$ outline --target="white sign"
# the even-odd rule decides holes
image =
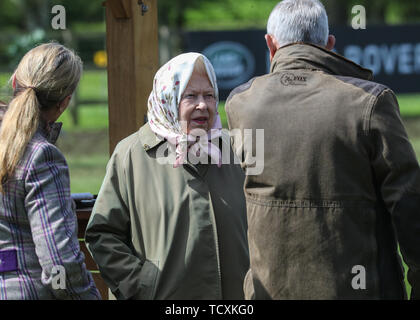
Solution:
[[[344,48],[344,56],[349,59],[364,67],[372,70],[374,74],[378,74],[382,73],[388,75],[392,75],[396,74],[407,75],[420,74],[420,43],[403,43],[390,45],[384,44],[371,44],[366,46],[354,45],[349,45]]]

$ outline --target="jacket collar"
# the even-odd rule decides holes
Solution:
[[[163,142],[164,142],[164,140],[157,137],[156,135],[151,129],[148,123],[144,124],[139,130],[139,133],[140,139],[143,145],[144,150],[147,151],[155,147]]]
[[[372,71],[364,68],[340,55],[324,48],[316,45],[305,43],[292,43],[278,49],[271,64],[270,72],[274,72],[282,70],[304,69],[319,70],[331,74],[343,76],[349,76],[369,80],[373,79]]]
[[[167,140],[159,139],[156,135],[151,129],[148,123],[147,123],[141,127],[138,132],[143,149],[147,152],[152,150],[156,147],[165,142]],[[188,162],[184,164],[184,168],[188,168],[192,169],[194,173],[202,177],[206,176],[209,166],[199,163],[194,165]],[[211,142],[215,144],[219,141],[223,144],[225,144],[230,148],[230,135],[226,133],[226,132],[222,130],[222,135]],[[225,149],[221,144],[219,149],[223,152]]]
[[[164,142],[166,141],[163,139],[158,138],[154,132],[151,129],[148,123],[147,123],[141,127],[138,132],[144,150],[147,151],[152,149]],[[224,144],[230,145],[230,138],[228,134],[226,134],[222,129],[222,133],[221,137],[215,139],[221,139],[221,143],[226,143]],[[216,143],[216,140],[212,140],[213,143]]]
[[[41,121],[37,131],[40,134],[51,144],[55,144],[60,134],[62,126],[62,122],[56,122],[52,124],[47,124],[43,121]]]

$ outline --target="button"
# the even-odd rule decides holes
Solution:
[[[149,150],[150,148],[151,147],[147,144],[143,144],[145,145],[143,146],[145,150]]]

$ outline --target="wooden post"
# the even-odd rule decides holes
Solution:
[[[112,153],[117,143],[124,138],[138,130],[140,126],[144,124],[145,117],[147,113],[147,101],[153,86],[153,79],[159,65],[158,43],[157,0],[108,0],[104,2],[106,9],[106,27],[108,66],[108,92],[110,153]]]

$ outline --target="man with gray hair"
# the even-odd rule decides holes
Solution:
[[[372,81],[372,72],[333,52],[335,37],[329,34],[327,16],[323,5],[317,0],[284,0],[275,7],[268,20],[266,42],[270,52],[271,70],[269,74],[255,78],[232,91],[226,103],[226,110],[230,129],[264,129],[264,171],[259,175],[247,175],[244,187],[247,202],[248,234],[251,267],[245,279],[245,298],[266,299],[406,299],[403,270],[398,252],[398,243],[408,268],[408,279],[412,287],[411,298],[420,298],[420,168],[400,117],[398,103],[392,90]],[[253,150],[243,150],[243,144],[233,140],[233,148],[238,155],[248,158]],[[241,163],[246,171],[250,165]]]

